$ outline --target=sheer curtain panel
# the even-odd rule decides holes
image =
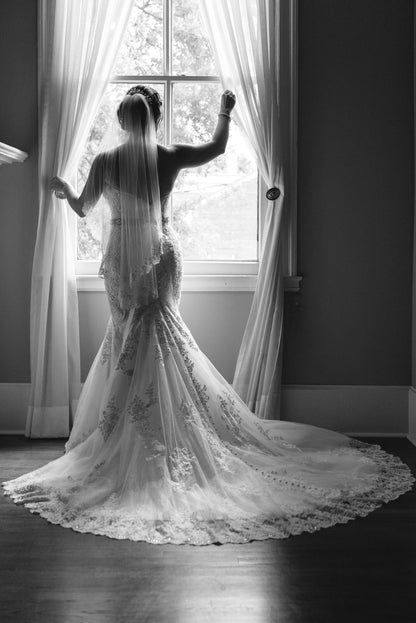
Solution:
[[[284,197],[283,172],[281,156],[279,100],[280,0],[200,0],[201,8],[223,86],[236,92],[237,102],[235,117],[256,155],[258,168],[269,190],[267,194],[268,200],[261,239],[261,254],[258,280],[252,306],[240,349],[233,383],[236,390],[252,411],[262,418],[279,418],[281,371],[283,299],[282,242],[282,213]]]
[[[113,0],[38,0],[39,31],[38,36],[39,123],[39,216],[32,275],[31,306],[31,391],[26,428],[26,437],[68,437],[80,389],[80,367],[78,305],[73,256],[68,225],[68,205],[51,194],[48,188],[49,179],[54,175],[73,178],[82,149],[102,96],[133,5],[133,0],[124,0],[120,3]]]

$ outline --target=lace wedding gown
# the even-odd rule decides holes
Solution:
[[[113,270],[120,252],[120,208],[118,191],[107,185],[103,191],[112,209],[111,232],[106,254],[105,284],[111,310],[111,317],[103,343],[92,366],[80,399],[73,429],[64,455],[41,468],[4,484],[6,494],[53,523],[76,530],[114,538],[155,543],[237,543],[310,532],[368,514],[383,503],[396,498],[411,488],[413,479],[408,467],[376,446],[360,443],[338,433],[306,425],[282,421],[263,421],[252,414],[235,392],[199,349],[181,318],[178,309],[181,280],[181,254],[177,239],[167,219],[163,219],[163,254],[157,268],[159,299],[144,307],[122,312],[117,303],[117,270]]]

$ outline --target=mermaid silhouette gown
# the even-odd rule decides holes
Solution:
[[[103,271],[111,316],[105,336],[82,391],[74,424],[64,455],[41,468],[4,484],[6,494],[50,522],[79,531],[116,538],[155,543],[198,544],[240,542],[286,537],[306,531],[311,532],[366,515],[385,502],[393,500],[411,488],[413,479],[408,467],[376,446],[360,443],[339,433],[306,425],[274,420],[261,420],[252,414],[236,393],[200,350],[181,318],[179,310],[182,264],[179,244],[168,218],[163,216],[163,254],[157,268],[159,298],[146,306],[123,312],[117,304],[117,278],[114,273]],[[120,208],[118,190],[107,184],[103,191],[112,211],[111,231],[106,254],[107,263],[116,262],[120,247]]]

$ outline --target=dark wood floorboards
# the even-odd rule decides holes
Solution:
[[[108,538],[78,533],[50,524],[0,495],[0,622],[26,623],[122,623],[126,622],[173,623],[416,623],[416,491],[414,490],[366,517],[310,535],[306,534],[279,541],[272,540],[241,545],[205,546],[163,546],[112,540]],[[63,443],[59,440],[28,440],[18,437],[0,437],[0,478],[5,480],[40,466],[61,454]],[[416,474],[416,448],[404,439],[372,439],[408,463]]]

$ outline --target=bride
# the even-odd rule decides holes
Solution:
[[[101,268],[111,312],[106,335],[86,380],[65,454],[41,468],[4,484],[5,491],[10,497],[51,522],[82,532],[153,543],[240,543],[255,539],[282,538],[305,531],[310,532],[362,516],[409,490],[414,480],[408,467],[376,446],[361,443],[335,432],[306,425],[257,418],[202,353],[182,320],[179,311],[182,263],[179,244],[168,218],[168,199],[180,169],[204,164],[225,151],[235,96],[228,90],[222,95],[217,127],[210,142],[196,146],[184,145],[161,146],[156,143],[156,129],[161,117],[161,102],[157,91],[140,85],[130,89],[116,112],[125,137],[119,146],[96,156],[81,196],[62,178],[54,176],[49,187],[81,217],[87,216],[103,195],[111,212]]]

